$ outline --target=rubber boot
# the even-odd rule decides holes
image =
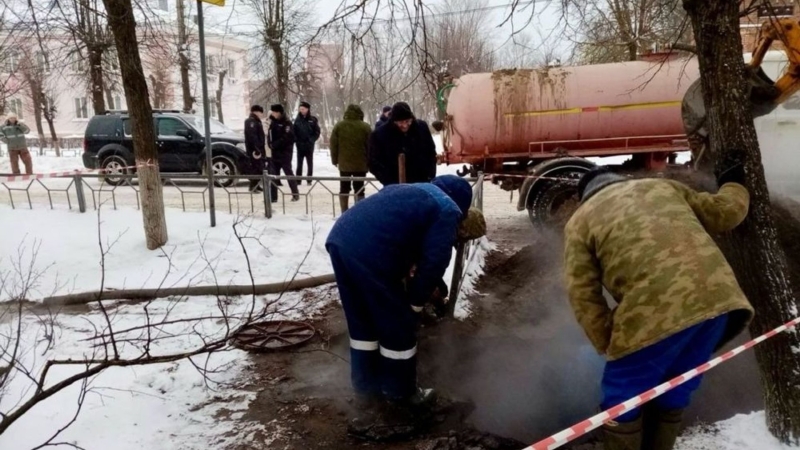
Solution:
[[[611,421],[603,427],[604,450],[642,450],[642,416],[640,415],[635,421],[620,423]]]
[[[654,424],[652,440],[652,444],[648,449],[655,450],[672,450],[675,444],[677,438],[680,433],[684,411],[683,409],[678,409],[674,410],[655,410],[653,418]]]
[[[349,209],[349,197],[347,196],[340,196],[339,201],[340,199],[340,205],[342,213],[343,213]]]

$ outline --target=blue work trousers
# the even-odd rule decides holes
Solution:
[[[621,403],[707,362],[720,341],[727,325],[728,315],[724,315],[704,321],[624,357],[606,363],[602,382],[603,400],[601,407],[605,410]],[[689,405],[692,393],[700,386],[702,376],[698,376],[651,401],[660,409],[665,410],[683,409]],[[618,417],[617,422],[629,422],[638,418],[640,412],[638,408]]]
[[[417,344],[416,340],[417,318],[411,307],[401,280],[387,279],[358,258],[348,254],[345,248],[330,244],[326,247],[330,256],[350,336],[351,374],[352,385],[358,394],[382,394],[393,399],[407,398],[416,391]]]

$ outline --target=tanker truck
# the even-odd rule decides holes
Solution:
[[[519,191],[517,210],[527,210],[533,224],[540,224],[559,218],[558,210],[567,203],[576,202],[576,179],[596,165],[586,158],[631,155],[624,165],[625,171],[664,170],[682,152],[693,151],[695,158],[704,151],[704,112],[697,59],[661,54],[637,61],[586,66],[504,70],[464,75],[442,90],[440,107],[446,111],[442,126],[443,152],[442,163],[463,165],[459,175],[474,175],[481,171],[504,190]],[[797,89],[784,82],[782,90],[778,90],[772,80],[780,74],[793,73],[793,63],[786,71],[787,57],[783,52],[766,52],[772,41],[762,39],[752,55],[744,55],[746,61],[751,59],[750,84],[760,97],[751,96],[755,116],[771,115],[779,103],[786,101]]]

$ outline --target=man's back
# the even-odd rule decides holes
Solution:
[[[565,228],[566,251],[565,268],[573,308],[579,316],[594,308],[583,301],[590,296],[586,291],[597,276],[619,305],[613,316],[613,331],[607,352],[610,359],[622,356],[669,335],[681,326],[699,322],[711,313],[729,309],[746,302],[729,265],[709,234],[732,229],[746,217],[749,196],[745,188],[735,183],[726,184],[716,195],[695,192],[681,183],[659,179],[642,179],[611,184],[585,200]]]
[[[461,213],[457,205],[443,192],[433,185],[406,184],[386,187],[378,193],[363,200],[340,217],[329,234],[326,245],[334,245],[346,248],[349,253],[372,265],[375,270],[390,275],[400,277],[407,275],[409,267],[419,258],[423,251],[423,238],[431,225],[443,217],[452,217],[452,236],[441,236],[441,240],[454,242]]]

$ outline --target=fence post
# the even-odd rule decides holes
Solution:
[[[263,192],[265,207],[265,217],[271,220],[272,216],[272,203],[271,194],[272,180],[270,176],[266,170],[262,172],[262,180]]]
[[[453,272],[450,286],[449,299],[448,303],[446,306],[446,313],[447,317],[452,318],[454,317],[456,303],[458,299],[458,295],[460,290],[464,268],[464,255],[467,243],[459,242],[456,247],[456,253]]]
[[[84,192],[84,188],[82,178],[80,174],[76,174],[73,178],[76,189],[76,195],[80,212],[85,213],[87,208],[86,207],[86,202]]]

